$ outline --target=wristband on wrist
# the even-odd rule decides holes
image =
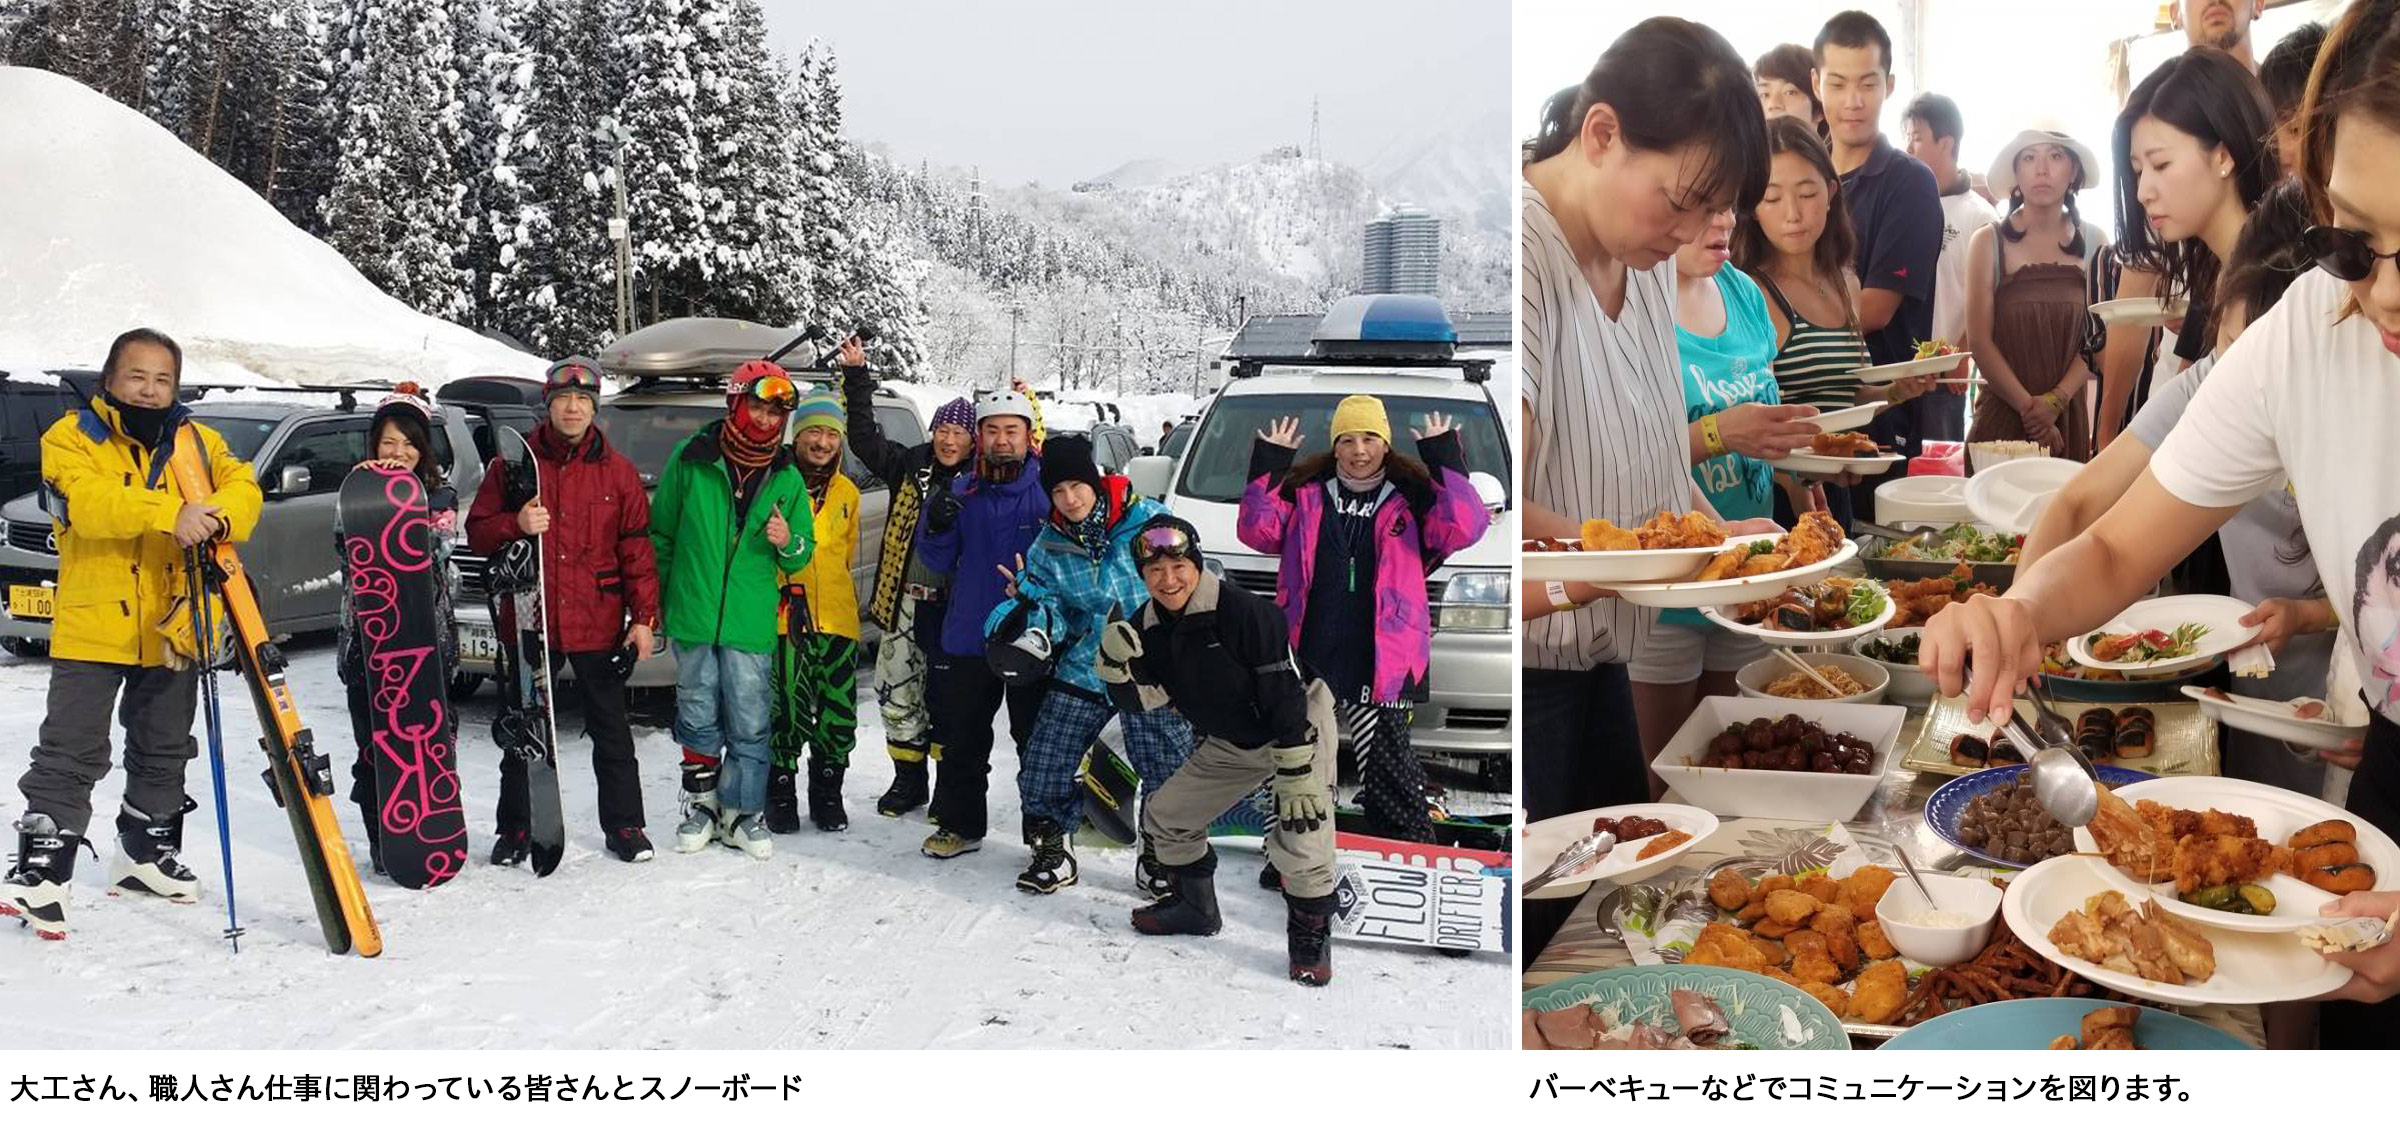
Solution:
[[[1710,458],[1728,454],[1730,450],[1724,442],[1719,425],[1719,416],[1712,414],[1702,418],[1699,422],[1705,449]]]
[[[1558,611],[1573,611],[1581,607],[1578,603],[1570,599],[1567,595],[1564,583],[1557,581],[1545,582],[1545,591],[1554,609]]]

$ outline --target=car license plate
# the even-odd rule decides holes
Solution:
[[[460,654],[462,659],[496,661],[499,649],[495,633],[477,626],[460,624],[458,628]]]
[[[8,612],[14,617],[21,619],[55,619],[54,590],[37,585],[9,585],[7,593]]]

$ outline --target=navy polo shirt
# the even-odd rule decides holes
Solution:
[[[1895,316],[1883,329],[1864,335],[1873,362],[1878,365],[1910,360],[1918,342],[1932,338],[1933,296],[1944,225],[1939,189],[1929,168],[1891,145],[1879,134],[1866,162],[1842,177],[1841,186],[1858,244],[1856,270],[1862,287],[1889,290],[1903,295]]]

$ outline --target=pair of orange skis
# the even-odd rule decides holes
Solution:
[[[201,552],[207,588],[221,596],[231,627],[237,660],[259,715],[269,765],[268,780],[289,819],[328,951],[374,957],[382,953],[382,939],[352,857],[332,808],[333,778],[328,760],[315,749],[313,735],[302,721],[284,677],[285,659],[269,637],[250,578],[230,543],[215,540]],[[179,493],[188,501],[204,501],[213,493],[198,433],[187,426],[169,461]]]

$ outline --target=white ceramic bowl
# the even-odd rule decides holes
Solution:
[[[1926,674],[1913,664],[1906,665],[1868,659],[1887,674],[1889,680],[1885,697],[1887,701],[1911,707],[1927,707],[1938,694],[1938,683],[1934,677]],[[1887,628],[1875,634],[1853,641],[1849,648],[1854,653],[1861,651],[1870,642],[1877,639],[1904,640],[1920,637],[1921,627]]]
[[[1719,815],[1821,822],[1849,821],[1875,793],[1895,757],[1907,711],[1897,706],[1715,696],[1703,698],[1652,766],[1681,801]],[[1872,746],[1877,753],[1866,775],[1701,767],[1710,741],[1732,725],[1795,715],[1835,733],[1849,733]]]
[[[1932,891],[1942,910],[1959,912],[1974,918],[1974,924],[1963,927],[1934,927],[1910,925],[1903,920],[1927,909],[1924,898],[1905,875],[1890,885],[1876,907],[1876,916],[1887,938],[1903,957],[1929,966],[1944,967],[1971,961],[1988,945],[2002,905],[2003,890],[1980,878],[1920,873],[1925,886]]]
[[[1865,693],[1833,699],[1790,699],[1768,695],[1764,687],[1787,674],[1797,676],[1798,670],[1774,655],[1747,665],[1738,671],[1736,681],[1742,698],[1766,700],[1775,703],[1820,702],[1846,704],[1876,704],[1884,701],[1891,676],[1885,665],[1855,655],[1825,652],[1799,652],[1800,658],[1812,666],[1822,665],[1839,667],[1869,689]]]

